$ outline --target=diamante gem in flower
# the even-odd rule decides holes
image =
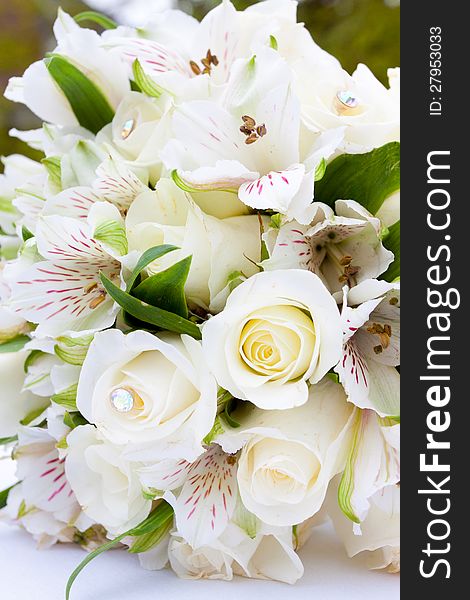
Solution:
[[[360,105],[359,99],[349,90],[341,90],[337,92],[335,99],[335,108],[339,114],[353,114]]]
[[[135,393],[128,388],[123,388],[114,389],[110,395],[110,399],[113,406],[118,412],[125,413],[130,411],[134,408],[135,400]]]
[[[136,123],[135,119],[128,119],[123,125],[121,132],[121,136],[123,140],[126,140],[131,134],[134,131]]]

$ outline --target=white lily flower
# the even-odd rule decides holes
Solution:
[[[101,272],[114,281],[119,281],[121,264],[105,250],[102,245],[94,238],[89,226],[76,219],[57,216],[45,216],[39,220],[36,233],[37,249],[43,259],[25,267],[21,258],[7,265],[5,269],[5,278],[11,289],[10,307],[19,315],[38,325],[35,333],[39,337],[46,335],[59,335],[69,330],[76,331],[103,329],[113,324],[118,309],[103,288],[100,277]]]
[[[380,236],[382,227],[381,221],[373,216],[354,200],[338,200],[335,204],[336,216],[328,206],[314,202],[315,213],[313,223],[307,226],[294,222],[285,223],[278,229],[271,229],[265,237],[270,255],[269,259],[263,262],[263,268],[270,271],[282,268],[299,269],[306,269],[316,274],[335,297],[340,294],[345,283],[351,287],[365,280],[377,277],[385,271],[393,260],[393,253],[383,247]]]
[[[140,254],[148,248],[162,244],[172,244],[182,249],[168,254],[149,266],[146,270],[152,274],[170,266],[188,256],[192,256],[191,264],[187,281],[185,285],[185,294],[189,301],[197,305],[210,306],[212,301],[224,290],[224,298],[218,297],[218,304],[222,304],[229,292],[228,286],[230,275],[239,271],[245,279],[258,272],[257,264],[261,259],[260,220],[254,215],[245,215],[220,219],[206,214],[194,203],[189,195],[181,190],[170,179],[160,179],[154,191],[149,191],[138,196],[130,208],[126,218],[126,229],[129,246],[129,252],[136,251]]]
[[[384,281],[366,280],[350,290],[345,289],[342,313],[343,329],[343,355],[335,368],[348,396],[349,401],[359,407],[372,409],[382,416],[396,416],[400,414],[400,406],[399,375],[395,367],[400,364],[400,323],[399,319],[400,305],[399,284],[390,284]]]
[[[54,26],[54,33],[58,44],[54,53],[70,59],[103,93],[112,107],[117,107],[122,98],[130,88],[125,65],[102,47],[102,40],[95,31],[81,28],[70,15],[59,9],[59,14]],[[49,73],[45,62],[41,60],[32,64],[25,72],[23,77],[15,77],[10,80],[5,95],[10,100],[23,103],[42,120],[62,126],[77,126],[78,122],[68,101]]]
[[[104,438],[93,425],[78,426],[67,435],[68,445],[65,462],[65,473],[72,489],[85,514],[94,521],[101,524],[112,534],[119,534],[137,525],[147,517],[151,509],[151,502],[142,495],[142,487],[137,476],[137,464],[127,461],[123,455],[123,447],[113,444]]]
[[[327,379],[310,388],[309,401],[300,407],[284,411],[265,411],[252,407],[242,406],[239,413],[235,412],[235,417],[241,424],[240,428],[227,430],[214,439],[227,452],[235,452],[241,449],[237,477],[241,499],[246,508],[264,522],[273,525],[293,525],[304,521],[319,511],[322,505],[330,480],[344,468],[352,431],[353,409],[348,405],[342,386]]]
[[[274,50],[265,47],[249,60],[241,59],[235,63],[221,103],[210,101],[196,101],[183,103],[176,108],[172,120],[172,137],[161,155],[167,168],[177,171],[177,179],[183,187],[196,191],[230,190],[237,193],[240,201],[250,208],[275,210],[306,224],[311,221],[315,169],[321,160],[330,156],[338,145],[342,133],[319,138],[306,152],[300,152],[300,105],[292,90],[291,72],[286,62]],[[273,88],[272,80],[280,82]]]
[[[317,383],[338,360],[341,344],[340,319],[338,308],[333,298],[317,276],[306,271],[294,269],[258,273],[242,283],[232,291],[222,312],[208,320],[203,327],[203,349],[208,362],[220,385],[237,398],[248,400],[263,409],[288,409],[304,404],[308,399],[308,382]]]

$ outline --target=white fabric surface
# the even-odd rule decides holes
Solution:
[[[169,570],[154,572],[145,571],[140,567],[137,559],[121,550],[112,550],[92,561],[75,581],[70,600],[160,600],[164,598],[175,598],[179,600],[206,600],[212,596],[219,597],[225,600],[240,600],[245,597],[260,600],[290,600],[310,598],[316,600],[366,600],[378,597],[382,600],[398,600],[400,596],[399,589],[399,576],[380,572],[368,571],[360,558],[348,559],[330,524],[316,528],[308,544],[299,552],[305,567],[305,576],[294,586],[273,582],[237,578],[231,582],[202,580],[196,581],[187,581],[179,579]],[[26,532],[0,523],[0,598],[15,600],[63,600],[67,578],[84,556],[84,552],[79,548],[69,545],[57,545],[48,550],[37,551],[33,540]],[[0,490],[14,482],[12,466],[8,460],[0,460]]]

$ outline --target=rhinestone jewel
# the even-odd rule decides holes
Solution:
[[[121,132],[121,138],[124,140],[128,138],[134,130],[135,128],[136,123],[135,119],[128,119],[123,125]]]
[[[135,397],[133,392],[131,389],[122,387],[124,388],[118,388],[112,391],[110,395],[111,403],[116,410],[121,413],[125,413],[130,411],[134,408]]]
[[[349,90],[341,90],[336,93],[334,100],[334,105],[336,112],[340,115],[354,115],[361,111],[360,100]]]

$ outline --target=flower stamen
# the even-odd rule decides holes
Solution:
[[[245,143],[247,144],[251,144],[255,142],[259,139],[266,135],[267,131],[266,125],[264,123],[257,126],[255,119],[245,114],[242,118],[243,124],[240,128],[240,131],[246,136]]]

